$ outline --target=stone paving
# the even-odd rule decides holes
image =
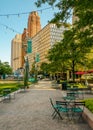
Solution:
[[[53,110],[49,101],[50,96],[53,100],[53,101],[62,99],[62,95],[64,92],[60,90],[56,89],[58,90],[51,89],[51,82],[49,81],[39,81],[39,83],[30,88],[25,92],[20,92],[15,95],[16,97],[9,102],[3,103],[4,102],[0,102],[0,130],[91,130],[91,129],[86,122],[79,123],[75,123],[67,120],[59,120],[58,118],[52,119],[51,114],[53,111]]]

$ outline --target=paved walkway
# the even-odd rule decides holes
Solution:
[[[55,100],[63,98],[62,97],[63,92],[59,90],[57,90],[51,89],[51,82],[49,81],[39,81],[39,84],[36,85],[27,90],[27,92],[25,92],[17,93],[15,99],[12,99],[10,103],[5,103],[1,102],[0,105],[0,130],[91,130],[87,123],[75,123],[64,120],[58,120],[57,118],[53,120],[51,116],[51,114],[53,110],[51,107],[49,100],[50,97]]]

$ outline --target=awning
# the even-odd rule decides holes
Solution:
[[[77,71],[79,72],[75,72],[75,74],[80,75],[87,74],[87,72],[83,71]]]

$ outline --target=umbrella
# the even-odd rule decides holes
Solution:
[[[86,74],[88,72],[82,71],[77,71],[79,72],[75,72],[75,74],[80,75]]]
[[[93,73],[93,70],[89,70],[86,72],[90,73]]]

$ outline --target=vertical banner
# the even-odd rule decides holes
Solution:
[[[32,53],[32,43],[31,39],[27,41],[27,53]]]
[[[39,53],[36,53],[35,61],[38,62],[40,61],[40,57]]]

